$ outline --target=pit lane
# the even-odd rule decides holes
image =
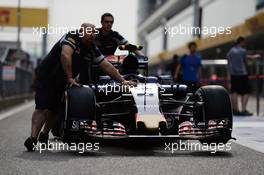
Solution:
[[[88,151],[82,154],[75,151],[44,151],[43,153],[35,152],[26,152],[23,143],[30,132],[30,123],[33,106],[19,112],[11,114],[6,118],[0,120],[0,174],[180,174],[206,174],[210,171],[210,174],[262,174],[264,171],[264,154],[232,142],[230,151],[221,151],[214,153],[207,151],[176,151],[172,153],[164,149],[164,145],[122,145],[108,144],[100,145],[99,151]]]

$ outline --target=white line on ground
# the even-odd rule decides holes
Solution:
[[[264,132],[263,134],[264,126],[264,118],[262,117],[253,116],[251,117],[247,117],[243,118],[235,117],[234,120],[235,118],[233,125],[233,136],[238,140],[234,141],[234,142],[246,147],[250,148],[257,151],[264,153],[264,142],[262,141],[264,137]]]
[[[243,146],[247,147],[256,151],[258,151],[262,153],[264,153],[264,149],[263,145],[259,144],[258,142],[247,139],[239,138],[235,136],[233,136],[237,138],[237,140],[231,142],[234,142]]]
[[[6,112],[1,113],[0,116],[0,121],[6,118],[15,114],[24,110],[33,106],[34,105],[34,101],[29,101],[31,102],[25,102],[27,103],[18,106],[11,109]]]
[[[244,122],[234,122],[233,125],[234,128],[245,127],[264,127],[264,122],[256,122],[258,121],[254,122],[250,121],[246,121]]]

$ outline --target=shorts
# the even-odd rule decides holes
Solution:
[[[231,93],[236,93],[241,95],[248,94],[251,92],[251,89],[249,84],[248,75],[232,75],[231,78]]]
[[[52,87],[52,83],[45,81],[36,80],[35,97],[35,109],[43,110],[47,109],[54,112],[58,111],[62,102],[62,98],[64,90],[62,88]]]

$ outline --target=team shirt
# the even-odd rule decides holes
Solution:
[[[109,34],[105,35],[102,34],[101,29],[100,27],[99,29],[97,29],[99,32],[96,37],[95,42],[97,46],[102,53],[102,54],[107,55],[114,55],[114,54],[116,50],[119,45],[127,44],[128,42],[124,37],[117,32],[111,30]]]
[[[67,45],[71,47],[74,51],[72,58],[72,64],[73,78],[77,76],[80,72],[84,76],[92,76],[90,71],[93,64],[100,64],[104,59],[104,57],[96,45],[93,43],[88,47],[81,43],[81,37],[77,31],[71,31],[63,36],[53,47],[49,53],[42,62],[36,70],[36,74],[38,79],[45,82],[53,82],[63,84],[65,84],[66,76],[63,69],[61,62],[61,53],[63,45]],[[84,75],[88,73],[90,75]]]
[[[180,63],[182,67],[183,73],[183,78],[182,76],[183,81],[197,82],[198,80],[198,71],[201,66],[201,58],[198,54],[194,54],[192,55],[184,55],[181,59]]]
[[[247,52],[246,49],[243,48],[239,46],[235,46],[233,47],[232,47],[230,51],[229,51],[227,55],[228,63],[228,68],[231,75],[247,75],[246,62],[246,56]]]

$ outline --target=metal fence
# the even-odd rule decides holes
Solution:
[[[0,98],[2,98],[14,96],[19,95],[28,94],[32,92],[32,72],[26,70],[20,69],[22,68],[15,67],[14,71],[13,71],[9,76],[7,71],[5,71],[6,66],[8,66],[7,64],[3,63],[0,62]]]

